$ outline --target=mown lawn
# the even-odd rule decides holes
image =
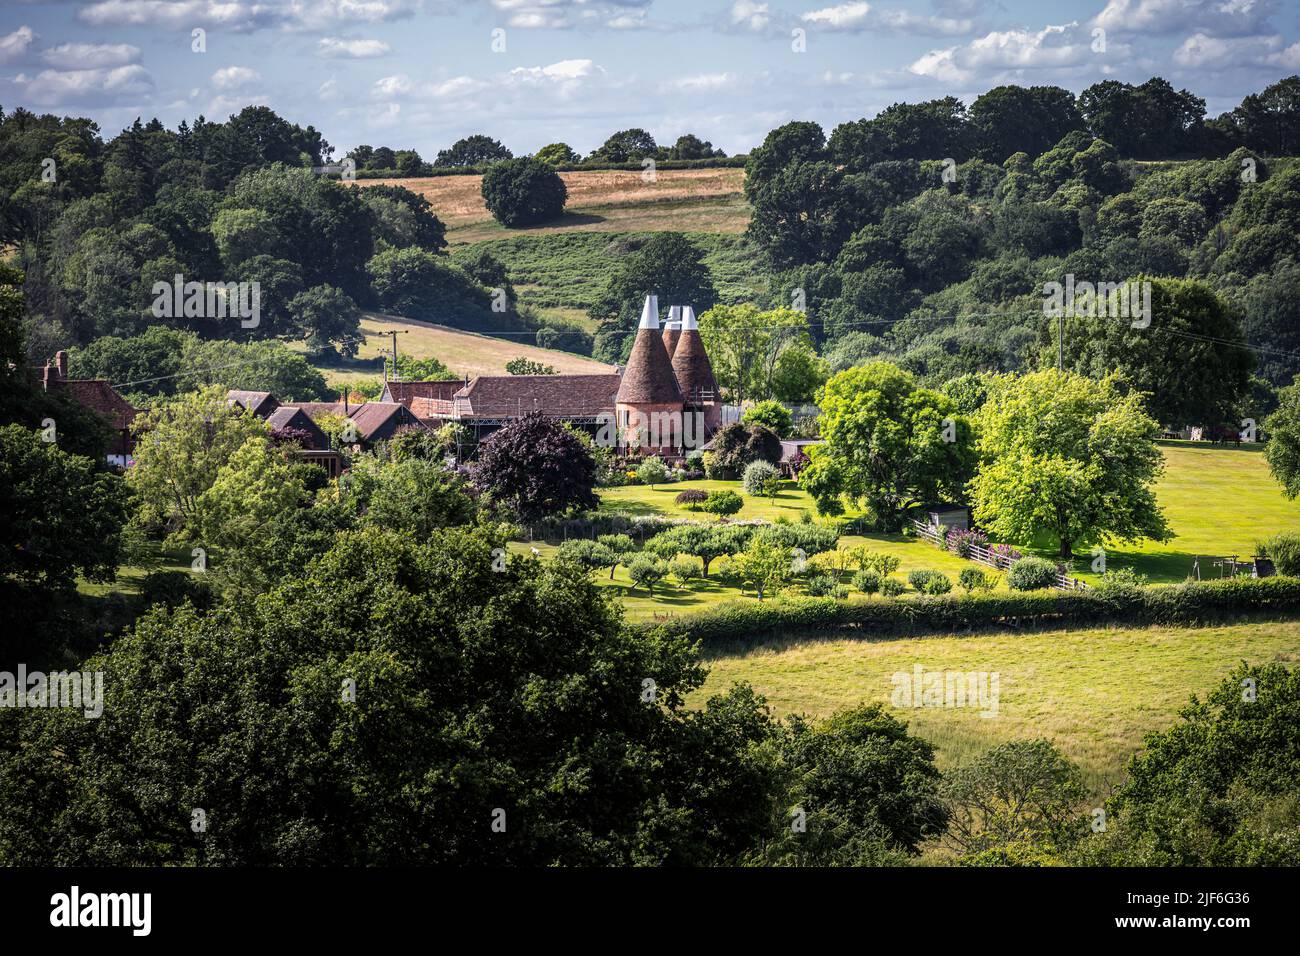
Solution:
[[[1051,739],[1082,768],[1095,794],[1120,781],[1126,760],[1141,748],[1144,734],[1170,726],[1192,693],[1205,693],[1239,662],[1300,661],[1300,622],[1289,621],[1194,629],[1162,628],[1110,629],[873,640],[821,640],[765,645],[749,651],[708,658],[709,680],[692,698],[694,705],[742,680],[764,695],[776,713],[822,715],[869,701],[890,704],[893,674],[921,667],[926,671],[996,672],[1000,677],[997,716],[983,718],[975,708],[906,708],[891,711],[936,746],[941,767],[958,765],[999,742],[1040,737]]]

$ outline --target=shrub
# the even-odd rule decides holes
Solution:
[[[819,574],[811,577],[806,581],[806,590],[809,596],[820,597],[835,596],[839,584],[834,577],[828,574]]]
[[[761,460],[774,464],[780,461],[782,450],[780,439],[772,430],[762,425],[734,423],[722,427],[713,438],[713,450],[705,454],[705,466],[710,478],[735,479],[750,462]]]
[[[1023,557],[1022,553],[1010,545],[1004,544],[992,545],[991,550],[994,557],[999,563],[1001,567],[1006,567]]]
[[[701,507],[706,512],[723,517],[737,513],[744,506],[743,498],[735,492],[728,490],[711,491]]]
[[[1012,590],[1023,591],[1039,590],[1052,587],[1058,570],[1052,562],[1036,556],[1026,556],[1014,561],[1008,571],[1007,580],[1008,585]]]
[[[876,594],[881,590],[882,582],[881,576],[875,570],[864,569],[855,573],[852,579],[853,586],[862,593],[870,595]]]
[[[971,530],[951,529],[946,536],[946,550],[956,554],[960,557],[970,559],[973,544],[986,548],[988,544],[987,536],[983,532]]]
[[[902,581],[892,577],[886,577],[881,580],[880,591],[882,596],[891,598],[900,596],[905,591],[906,587]]]
[[[670,561],[669,570],[680,586],[684,586],[701,575],[701,562],[697,559],[686,557],[680,557]]]
[[[978,568],[964,568],[959,575],[959,585],[969,594],[976,592],[986,592],[992,590],[995,582],[993,576]]]
[[[494,164],[483,175],[481,190],[487,208],[501,224],[512,227],[554,220],[562,215],[567,197],[567,190],[563,181],[550,164],[526,156]]]
[[[766,461],[754,461],[747,465],[743,471],[742,484],[747,493],[756,496],[760,495],[775,496],[780,484],[780,473],[776,466]]]
[[[644,460],[636,469],[636,476],[641,483],[652,486],[665,482],[670,474],[662,459],[655,455]]]
[[[952,584],[951,580],[941,572],[928,569],[918,569],[910,572],[908,576],[909,582],[918,592],[937,595],[945,594],[951,590]]]
[[[741,420],[744,424],[755,424],[765,426],[780,436],[788,435],[792,426],[792,414],[782,403],[770,399],[759,402],[752,406],[743,413]]]
[[[676,505],[686,507],[693,511],[697,511],[700,505],[704,503],[708,497],[708,493],[700,489],[688,489],[677,494],[675,498]]]
[[[189,600],[198,610],[206,610],[213,604],[215,597],[209,584],[191,572],[176,570],[157,570],[146,574],[139,587],[139,596],[142,604],[147,607],[156,604],[162,604],[174,609]]]
[[[1283,533],[1274,536],[1259,544],[1258,549],[1262,554],[1272,560],[1277,573],[1289,576],[1300,576],[1300,534],[1292,533]]]

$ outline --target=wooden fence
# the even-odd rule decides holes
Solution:
[[[988,547],[972,543],[969,546],[969,559],[1001,571],[1007,570],[1013,562],[1011,558]],[[944,534],[939,527],[917,519],[913,519],[913,527],[917,534],[937,545],[942,547]],[[1079,579],[1066,575],[1058,570],[1055,576],[1053,586],[1058,589],[1068,591],[1087,590],[1089,585]]]

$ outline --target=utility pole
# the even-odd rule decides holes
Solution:
[[[1058,319],[1058,371],[1063,371],[1063,339],[1064,309]]]
[[[398,356],[396,334],[405,334],[410,330],[387,330],[380,333],[390,335],[392,344],[391,348],[392,354],[392,372],[391,381],[398,381],[397,362]]]

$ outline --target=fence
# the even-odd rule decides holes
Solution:
[[[1008,570],[1013,561],[1009,556],[995,552],[992,548],[973,543],[969,544],[969,559],[998,570]],[[913,527],[917,534],[941,547],[944,542],[944,532],[937,526],[913,518]],[[1087,590],[1089,586],[1085,582],[1065,574],[1058,570],[1055,576],[1053,586],[1057,589],[1067,591],[1076,591]]]

